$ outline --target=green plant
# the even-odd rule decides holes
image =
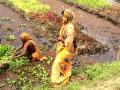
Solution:
[[[0,44],[0,63],[7,61],[9,61],[10,65],[10,70],[15,70],[24,65],[27,65],[28,63],[28,59],[25,57],[18,58],[15,60],[12,59],[12,55],[14,48],[13,46]]]
[[[74,2],[79,4],[82,5],[92,8],[102,8],[111,6],[111,4],[106,0],[74,0]]]
[[[8,17],[4,17],[4,16],[0,18],[2,22],[3,21],[9,21],[11,19]]]
[[[16,40],[16,39],[15,35],[10,35],[7,37],[7,41],[12,41]]]
[[[48,87],[49,83],[48,72],[44,69],[46,68],[44,68],[40,65],[34,65],[36,66],[32,65],[34,66],[23,66],[25,67],[15,71],[17,73],[17,77],[14,81],[14,79],[6,79],[6,83],[11,86],[13,86],[17,89],[20,89],[23,88],[21,89],[28,88],[29,90],[33,88],[34,83],[37,83],[41,85],[39,86],[43,87],[41,88]]]
[[[0,44],[0,61],[1,59],[1,58],[5,56],[9,56],[12,52],[14,49],[14,47],[7,45]]]
[[[49,65],[50,65],[50,64],[53,59],[53,58],[49,56],[47,60],[43,62],[45,63]]]
[[[50,6],[46,5],[47,4],[42,4],[42,3],[36,0],[8,0],[11,1],[14,6],[20,9],[26,13],[33,12],[37,12],[42,13],[46,12],[50,10]]]
[[[20,57],[22,58],[17,58],[17,59],[13,61],[14,60],[11,60],[10,65],[10,70],[13,70],[14,71],[19,68],[19,67],[28,65],[29,61],[26,57]]]

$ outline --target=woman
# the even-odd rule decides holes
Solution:
[[[13,54],[13,57],[14,59],[22,56],[27,56],[30,60],[31,61],[42,61],[48,58],[42,56],[42,54],[41,54],[39,49],[37,45],[33,40],[32,38],[28,33],[24,32],[20,35],[20,37],[22,42],[23,42],[21,47],[16,50]],[[22,49],[22,47],[24,51],[21,55],[17,55],[19,50]]]
[[[73,58],[75,51],[76,46],[74,42],[75,42],[76,33],[75,30],[73,23],[74,15],[73,11],[72,11],[68,9],[67,9],[62,12],[63,16],[62,21],[63,24],[60,30],[59,36],[58,38],[59,42],[59,46],[58,46],[56,51],[57,55],[53,64],[52,68],[51,77],[51,81],[55,87],[58,86],[59,86],[63,85],[67,83],[71,74],[72,65],[71,63],[71,59]]]

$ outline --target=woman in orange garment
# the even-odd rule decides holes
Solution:
[[[53,87],[60,86],[66,84],[69,80],[70,75],[71,77],[71,71],[72,67],[71,60],[74,56],[76,46],[75,44],[75,40],[76,34],[73,22],[74,16],[74,12],[68,9],[67,8],[64,12],[63,10],[63,21],[62,19],[63,24],[60,30],[59,37],[58,36],[59,44],[59,45],[56,50],[57,55],[53,64],[52,69],[51,76],[51,80]]]
[[[15,60],[15,58],[23,56],[27,56],[30,60],[31,61],[42,61],[47,59],[47,57],[43,57],[37,45],[33,40],[32,38],[28,33],[24,32],[20,35],[20,37],[22,42],[23,42],[21,47],[14,51],[16,52],[13,53],[13,57]],[[23,48],[24,52],[25,53],[20,54],[22,55],[17,55],[19,50]]]

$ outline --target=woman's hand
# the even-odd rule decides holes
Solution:
[[[64,39],[61,35],[59,38],[58,36],[58,41],[60,41],[64,43]]]

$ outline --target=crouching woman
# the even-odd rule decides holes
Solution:
[[[18,48],[18,49],[14,51],[13,56],[14,59],[22,56],[27,56],[29,60],[30,58],[30,61],[42,61],[47,59],[47,57],[43,57],[40,51],[38,46],[37,45],[33,40],[32,38],[28,33],[24,32],[20,35],[21,42],[22,40],[22,46],[21,44],[20,48]],[[20,52],[18,51],[22,49],[23,47],[23,53],[19,55],[18,53]]]

